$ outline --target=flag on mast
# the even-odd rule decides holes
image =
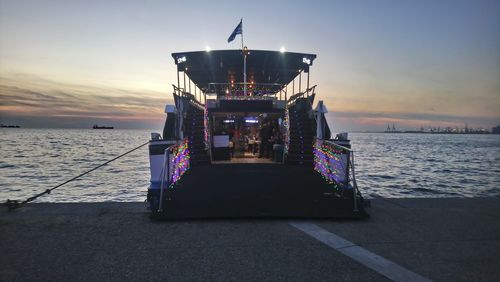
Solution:
[[[227,43],[229,43],[235,39],[236,35],[241,34],[241,36],[243,31],[242,24],[242,18],[240,22],[238,25],[234,30],[229,37],[227,41],[229,42]]]

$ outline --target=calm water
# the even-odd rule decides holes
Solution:
[[[366,197],[459,197],[500,196],[500,135],[433,135],[411,134],[377,134],[359,133],[350,135],[356,154],[356,166],[358,185]],[[0,129],[0,202],[9,199],[23,199],[49,188],[147,141],[150,131],[134,130]],[[147,146],[139,150],[56,190],[52,194],[42,197],[39,201],[48,202],[109,201],[144,201],[149,181],[149,165]]]

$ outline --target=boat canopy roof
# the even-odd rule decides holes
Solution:
[[[200,88],[204,90],[208,89],[210,83],[240,83],[244,81],[243,74],[244,63],[242,50],[215,50],[211,51],[202,51],[171,53],[179,72],[183,72]],[[278,91],[293,80],[301,71],[308,72],[316,56],[315,54],[258,50],[248,50],[247,61],[247,83],[264,84],[271,84],[276,85],[273,90]]]

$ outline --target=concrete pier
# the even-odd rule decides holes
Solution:
[[[336,236],[353,243],[356,248],[368,251],[393,263],[399,267],[427,279],[450,281],[500,281],[500,198],[472,198],[468,199],[374,199],[368,211],[370,218],[366,220],[237,220],[190,220],[159,222],[151,221],[145,203],[87,203],[65,204],[31,204],[10,213],[3,206],[0,212],[0,281],[87,281],[91,280],[112,281],[134,280],[147,281],[229,281],[333,281],[338,280],[375,281],[390,280],[384,272],[369,267],[362,256],[354,259],[340,248],[336,249],[296,227],[298,222],[317,227],[320,236]]]

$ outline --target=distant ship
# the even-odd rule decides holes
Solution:
[[[95,124],[94,126],[93,124],[93,129],[114,129],[114,127],[112,126],[100,126]]]
[[[0,127],[3,128],[20,128],[20,126],[18,125],[7,125],[1,124]]]

